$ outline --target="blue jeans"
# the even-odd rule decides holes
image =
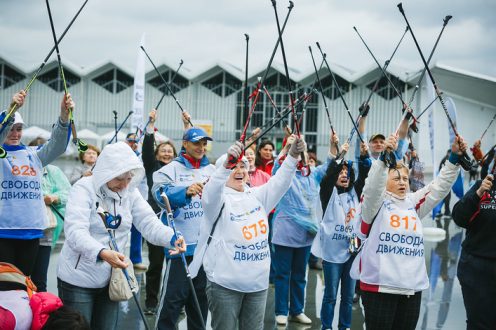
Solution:
[[[306,279],[306,271],[310,253],[311,246],[306,247],[294,248],[274,244],[274,253],[272,257],[272,261],[274,266],[275,275],[274,279],[275,289],[275,315],[288,315],[288,309],[290,315],[297,315],[303,313],[304,306]],[[289,297],[289,310],[288,307],[288,295]]]
[[[337,294],[340,283],[341,283],[341,298],[339,312],[339,318],[338,329],[345,329],[351,327],[353,295],[354,295],[356,281],[350,277],[350,269],[354,259],[352,256],[347,262],[341,264],[328,262],[323,259],[323,268],[325,284],[325,288],[322,302],[321,315],[322,329],[331,329],[332,327]]]
[[[108,291],[109,291],[108,285],[103,288],[82,288],[65,282],[58,278],[58,293],[65,306],[68,306],[80,312],[89,324],[92,330],[102,329],[103,330],[111,330],[116,328],[119,311],[119,303],[110,300]]]
[[[130,252],[130,259],[133,264],[143,263],[142,262],[142,236],[140,232],[136,229],[134,225],[132,225],[131,231]]]
[[[228,289],[213,282],[207,281],[207,285],[206,289],[209,307],[212,317],[211,325],[213,330],[234,329],[247,330],[264,329],[264,316],[268,290],[247,293]]]

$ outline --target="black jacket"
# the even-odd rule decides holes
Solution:
[[[333,191],[333,190],[342,168],[342,163],[339,164],[333,159],[328,167],[325,175],[321,182],[320,189],[320,195],[323,213],[325,213],[328,204]],[[346,188],[337,187],[339,194],[350,191],[353,187],[359,199],[360,198],[365,182],[367,176],[370,169],[371,162],[369,158],[360,157],[360,160],[358,164],[359,174],[358,178],[355,182],[355,174],[352,166],[350,166],[350,185]]]
[[[154,149],[155,141],[154,134],[150,134],[146,133],[144,137],[142,148],[142,159],[145,170],[147,180],[148,190],[148,202],[156,214],[162,210],[157,204],[152,194],[151,189],[153,186],[153,173],[158,170],[166,164],[157,160],[155,156]]]
[[[452,214],[455,223],[459,226],[467,229],[466,233],[466,237],[462,245],[465,251],[473,255],[486,258],[496,259],[496,190],[493,188],[490,192],[486,193],[480,199],[475,191],[480,187],[482,181],[478,180],[470,190],[465,194],[461,200],[456,203],[453,209]]]

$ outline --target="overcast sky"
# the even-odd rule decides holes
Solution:
[[[146,48],[157,63],[165,62],[175,67],[183,58],[185,68],[196,74],[218,61],[225,61],[244,69],[245,45],[244,33],[250,34],[250,73],[266,65],[277,37],[277,30],[272,6],[269,0],[96,0],[90,0],[60,46],[62,58],[80,67],[92,67],[106,60],[112,60],[133,72],[141,34],[146,32]],[[370,69],[374,62],[351,27],[357,27],[381,63],[389,57],[406,26],[397,6],[397,1],[385,0],[294,0],[295,5],[284,35],[284,40],[289,66],[304,72],[310,72],[312,64],[307,47],[319,40],[330,61],[355,71]],[[424,53],[428,55],[441,28],[443,19],[448,14],[453,16],[444,33],[434,58],[437,62],[457,68],[496,77],[496,24],[494,18],[496,11],[496,0],[405,0],[402,4]],[[53,44],[45,2],[41,0],[0,0],[0,55],[27,70],[37,67]],[[56,31],[59,36],[84,0],[50,0]],[[422,64],[410,35],[407,35],[393,62],[410,70],[420,69]],[[277,1],[281,25],[287,12],[288,1]],[[276,60],[283,63],[279,54]],[[152,67],[147,63],[147,72]]]

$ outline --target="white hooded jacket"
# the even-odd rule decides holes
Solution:
[[[132,223],[139,230],[148,241],[155,245],[169,247],[173,233],[172,229],[163,225],[147,202],[143,198],[137,188],[145,172],[141,162],[129,146],[122,142],[118,142],[104,148],[96,163],[92,176],[81,178],[71,189],[66,209],[64,229],[66,240],[61,252],[57,269],[57,277],[70,284],[85,288],[103,288],[109,283],[111,272],[111,265],[97,257],[102,249],[109,249],[110,238],[101,217],[96,212],[97,204],[112,215],[121,215],[122,221],[119,227],[113,231],[120,253],[124,252]],[[126,189],[117,193],[112,192],[105,183],[129,171],[133,174],[132,180]]]

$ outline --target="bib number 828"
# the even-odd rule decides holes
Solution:
[[[267,226],[264,219],[262,219],[257,222],[247,226],[243,226],[242,230],[243,236],[246,240],[250,240],[255,237],[256,237],[260,234],[266,234],[267,232]]]

